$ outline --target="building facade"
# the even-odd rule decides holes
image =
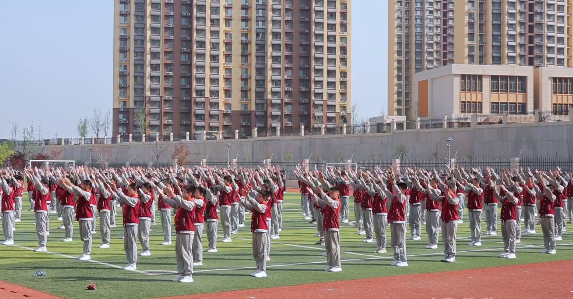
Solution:
[[[573,69],[561,67],[540,67],[505,65],[464,65],[452,64],[443,67],[422,72],[415,74],[413,94],[417,117],[434,119],[443,117],[454,118],[477,114],[488,115],[492,114],[525,115],[533,115],[535,111],[557,115],[568,115],[569,111],[573,109]]]
[[[452,64],[499,65],[530,66],[541,67],[546,66],[573,67],[572,51],[573,47],[572,29],[573,23],[573,0],[469,0],[465,1],[443,0],[398,0],[389,2],[389,11],[388,26],[389,30],[388,107],[388,115],[404,115],[411,119],[416,117],[412,89],[414,74],[420,72]]]
[[[301,123],[306,131],[315,130],[320,131],[323,125],[329,130],[350,122],[351,35],[351,0],[122,0],[115,0],[114,53],[114,135],[158,134],[164,138],[169,135],[184,138],[187,132],[192,136],[202,131],[221,132],[226,137],[233,137],[237,129],[240,136],[250,137],[254,127],[260,136],[276,133],[278,127],[283,134],[300,132]]]

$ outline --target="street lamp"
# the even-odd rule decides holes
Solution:
[[[231,145],[229,142],[227,145],[227,166],[230,167],[230,149]]]
[[[451,168],[451,142],[453,142],[453,138],[452,137],[448,137],[445,141],[448,148],[448,162],[447,166]]]
[[[92,158],[92,148],[90,148],[88,149],[90,157],[89,167],[91,168],[92,166],[92,161],[93,163]]]

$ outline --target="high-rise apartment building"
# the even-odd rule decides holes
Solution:
[[[573,67],[573,26],[573,0],[420,0],[398,0],[389,2],[389,11],[388,26],[389,30],[388,115],[404,115],[411,119],[417,116],[416,100],[412,98],[414,74],[420,72],[450,64],[507,65]]]
[[[350,74],[351,70],[350,47],[351,0],[115,0],[114,59],[114,135],[158,134],[164,137],[172,134],[177,138],[206,131],[223,132],[224,136],[233,138],[236,129],[241,137],[249,137],[255,127],[259,136],[274,135],[279,127],[282,134],[299,133],[302,123],[307,131],[320,131],[324,125],[327,130],[334,130],[350,120]]]

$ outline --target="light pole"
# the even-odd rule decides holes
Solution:
[[[229,142],[227,145],[227,166],[230,167],[230,149],[231,145]]]
[[[88,149],[90,157],[89,167],[92,167],[92,148],[90,148]]]
[[[451,167],[451,142],[453,142],[453,138],[452,137],[448,137],[445,141],[448,148],[448,164],[447,164],[450,169]]]

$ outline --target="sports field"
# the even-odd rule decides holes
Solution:
[[[305,284],[387,276],[448,271],[556,261],[573,259],[573,232],[564,232],[563,241],[558,242],[556,255],[541,254],[543,239],[540,226],[536,235],[524,234],[517,250],[517,259],[511,260],[498,258],[503,246],[500,227],[498,236],[483,236],[483,247],[469,247],[469,233],[466,214],[458,232],[457,261],[451,264],[441,262],[443,248],[440,243],[437,250],[426,249],[427,240],[424,226],[422,226],[422,241],[407,241],[407,248],[409,268],[398,268],[390,265],[393,260],[391,247],[386,254],[374,254],[376,243],[363,243],[364,236],[357,236],[353,227],[343,224],[341,228],[342,273],[327,273],[322,270],[325,266],[324,247],[313,245],[317,240],[315,227],[303,219],[300,213],[300,194],[287,193],[284,205],[284,222],[280,240],[272,240],[271,260],[267,267],[268,277],[263,279],[252,278],[250,274],[255,267],[250,243],[251,237],[248,225],[233,237],[233,243],[218,243],[218,253],[204,253],[204,266],[196,267],[194,273],[194,283],[186,284],[172,282],[176,269],[174,247],[158,245],[163,241],[160,223],[152,227],[151,238],[152,257],[139,257],[136,272],[121,270],[126,263],[123,245],[121,225],[112,229],[112,240],[110,249],[99,249],[100,233],[95,234],[91,261],[80,261],[76,259],[83,252],[76,223],[73,243],[62,243],[63,231],[57,228],[61,225],[54,214],[50,214],[50,235],[48,239],[48,253],[36,253],[31,251],[38,246],[32,211],[28,213],[26,204],[22,222],[16,224],[15,246],[0,245],[0,280],[65,298],[152,298]],[[97,283],[97,291],[84,290],[89,283]],[[34,273],[41,270],[46,272],[45,276],[35,278]],[[497,284],[503,281],[503,277],[496,277]],[[298,298],[293,293],[291,298]]]

